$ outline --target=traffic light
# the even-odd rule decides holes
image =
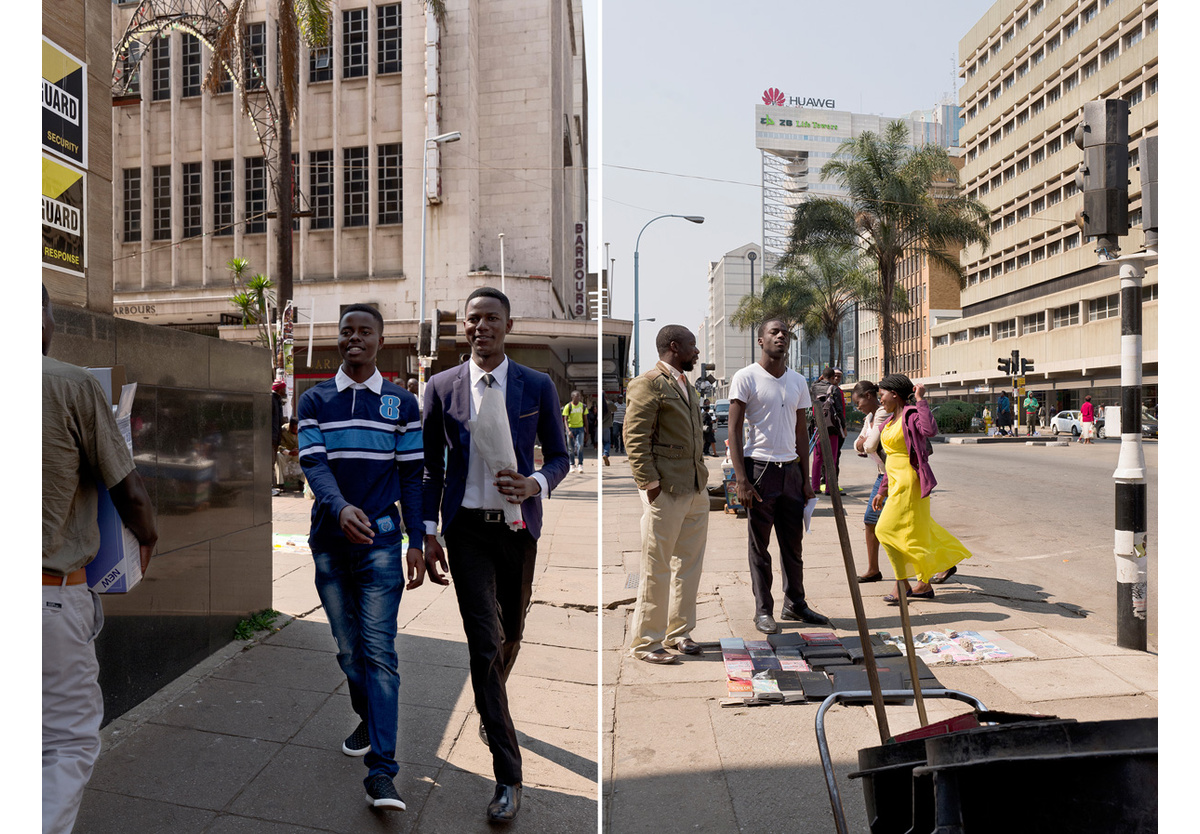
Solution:
[[[996,361],[998,362],[997,369],[1008,375],[1012,375],[1012,366],[1011,359],[1001,357]]]
[[[1011,351],[1011,357],[1010,361],[1013,375],[1014,374],[1015,376],[1020,366],[1019,351],[1015,349]]]
[[[1081,123],[1075,130],[1075,143],[1084,151],[1084,158],[1076,175],[1075,184],[1083,194],[1083,208],[1076,217],[1085,237],[1099,237],[1099,247],[1116,252],[1118,238],[1128,233],[1128,103],[1122,99],[1106,99],[1085,103]]]
[[[1157,244],[1158,191],[1157,164],[1158,148],[1157,135],[1140,139],[1139,144],[1139,169],[1142,193],[1142,226],[1147,238],[1148,248],[1151,242]]]
[[[435,313],[434,320],[436,324],[436,353],[446,352],[452,354],[455,348],[457,329],[457,323],[454,311],[441,310],[437,309]]]
[[[1020,358],[1020,376],[1024,376],[1028,373],[1034,371],[1034,361],[1024,358]]]
[[[420,323],[418,337],[418,356],[430,356],[432,348],[432,322],[425,321]]]
[[[715,384],[716,380],[713,374],[715,370],[715,363],[702,363],[700,367],[700,378],[704,379],[710,384]]]

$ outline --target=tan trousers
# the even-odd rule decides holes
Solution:
[[[648,501],[646,491],[638,490],[644,507],[641,522],[642,541],[641,578],[633,619],[631,653],[638,658],[690,636],[696,624],[697,597],[707,536],[709,508],[708,494],[704,491],[681,495],[661,492],[653,504]]]

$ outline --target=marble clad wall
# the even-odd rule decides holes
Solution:
[[[127,321],[65,305],[55,307],[56,329],[50,356],[81,366],[124,365],[127,381],[139,383],[131,421],[135,461],[156,509],[159,533],[158,550],[146,577],[130,594],[104,596],[106,623],[97,643],[107,724],[228,642],[239,619],[271,605],[270,404],[270,371],[267,351],[194,334]]]

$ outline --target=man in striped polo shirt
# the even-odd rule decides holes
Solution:
[[[365,756],[367,801],[376,808],[404,810],[405,804],[395,788],[399,674],[395,646],[398,607],[403,590],[418,587],[424,579],[422,500],[423,446],[417,399],[403,388],[383,379],[375,364],[383,338],[383,318],[376,308],[356,303],[347,307],[339,322],[338,349],[343,361],[335,377],[305,392],[299,401],[300,461],[315,497],[309,542],[316,568],[315,583],[338,647],[338,661],[348,680],[352,708],[362,720],[341,747],[348,756]],[[409,543],[405,554],[400,514]]]

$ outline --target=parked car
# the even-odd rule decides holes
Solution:
[[[1081,411],[1075,410],[1061,411],[1054,415],[1050,422],[1051,431],[1056,435],[1060,433],[1070,433],[1074,437],[1079,437],[1082,433]]]
[[[730,399],[718,399],[714,406],[714,413],[715,411],[717,425],[726,425],[728,421],[730,403]]]
[[[1143,438],[1158,438],[1158,422],[1157,418],[1143,411],[1142,416],[1142,434]]]

